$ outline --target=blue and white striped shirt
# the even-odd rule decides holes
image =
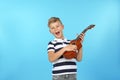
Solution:
[[[62,55],[59,59],[53,62],[52,61],[53,66],[52,73],[53,75],[57,75],[70,74],[76,74],[77,70],[76,61],[76,59],[72,58],[74,59],[65,59]],[[66,46],[70,43],[70,40],[64,39],[65,40],[59,39],[54,39],[54,40],[49,42],[48,45],[48,50],[47,48],[48,52],[50,51],[54,51],[55,53],[61,49]]]

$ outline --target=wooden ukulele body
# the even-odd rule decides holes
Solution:
[[[67,59],[76,58],[77,56],[78,51],[82,46],[80,37],[78,40],[72,40],[70,43],[70,45],[76,45],[77,47],[77,51],[67,51],[63,54],[63,58],[64,57]]]

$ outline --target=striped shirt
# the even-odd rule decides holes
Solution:
[[[76,61],[76,59],[72,58],[74,59],[66,59],[62,56],[60,57],[59,58],[59,59],[51,63],[53,64],[52,74],[55,75],[70,74],[76,74],[77,70]],[[50,51],[54,51],[55,53],[70,43],[70,41],[66,39],[62,40],[63,39],[54,39],[54,40],[49,42],[48,45],[48,50],[47,48],[48,52]]]

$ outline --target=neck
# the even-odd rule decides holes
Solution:
[[[63,34],[61,37],[55,37],[58,39],[64,39],[64,38]]]

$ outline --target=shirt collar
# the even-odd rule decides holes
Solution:
[[[54,40],[58,42],[63,42],[68,40],[66,38],[62,39],[55,38]]]

